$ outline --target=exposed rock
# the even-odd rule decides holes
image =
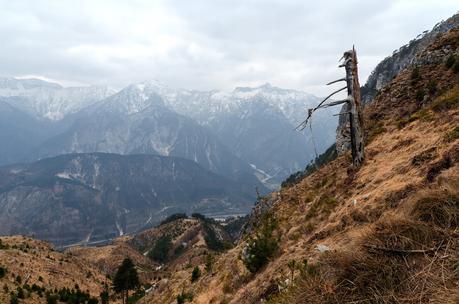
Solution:
[[[439,23],[430,31],[426,31],[417,38],[410,41],[409,43],[394,51],[392,55],[386,58],[376,66],[365,84],[361,89],[361,99],[363,105],[370,103],[379,91],[387,85],[404,69],[413,64],[418,65],[435,64],[442,60],[446,54],[452,52],[448,48],[430,51],[420,56],[422,52],[428,48],[435,40],[440,35],[445,33],[459,25],[459,13],[444,21]],[[350,148],[350,138],[348,120],[348,115],[340,115],[336,138],[336,148],[339,154],[341,154]],[[342,106],[341,113],[345,112],[345,107]]]

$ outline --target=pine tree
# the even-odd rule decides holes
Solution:
[[[109,302],[109,295],[108,290],[106,290],[100,293],[101,304],[108,304]]]
[[[115,292],[122,294],[123,304],[127,304],[129,290],[132,290],[136,288],[140,285],[138,275],[134,265],[131,259],[125,258],[119,267],[116,273],[113,281],[114,287]]]
[[[199,267],[197,266],[196,265],[192,272],[191,281],[191,282],[195,282],[201,275],[201,272]]]

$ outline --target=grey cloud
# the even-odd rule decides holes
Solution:
[[[453,0],[396,1],[368,1],[362,0],[336,1],[274,0],[257,1],[251,0],[137,1],[46,1],[0,0],[0,38],[3,42],[0,51],[0,74],[7,76],[38,75],[67,82],[91,84],[110,84],[118,87],[148,79],[157,79],[173,86],[200,89],[229,89],[235,86],[269,82],[279,86],[306,90],[321,95],[328,90],[321,84],[342,74],[336,64],[342,52],[355,43],[359,52],[362,82],[378,62],[394,50],[437,22],[455,13],[458,7]]]

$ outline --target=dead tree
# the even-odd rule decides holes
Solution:
[[[346,111],[337,115],[349,115],[349,125],[351,137],[351,144],[353,164],[354,167],[360,167],[364,159],[364,138],[363,119],[360,96],[360,88],[358,76],[357,59],[355,48],[346,52],[345,52],[342,58],[345,61],[338,67],[344,67],[346,72],[346,77],[344,78],[333,81],[326,85],[329,85],[343,81],[346,82],[346,86],[335,91],[329,95],[313,109],[309,109],[307,118],[296,128],[302,130],[307,127],[307,125],[312,116],[313,112],[321,108],[325,108],[342,104],[346,104]],[[334,95],[347,89],[347,98],[343,100],[334,101],[324,104],[329,99]]]

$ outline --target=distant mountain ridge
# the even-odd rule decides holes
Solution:
[[[84,152],[108,152],[125,154],[136,153],[148,153],[183,157],[194,161],[218,174],[232,178],[243,178],[249,186],[263,188],[255,178],[273,190],[290,174],[304,168],[310,160],[314,159],[316,150],[320,153],[333,143],[337,119],[328,112],[324,112],[312,124],[316,148],[309,132],[302,134],[294,130],[297,123],[303,119],[307,109],[317,104],[319,98],[303,92],[278,88],[267,84],[254,88],[240,87],[229,93],[214,91],[197,91],[171,88],[156,81],[132,84],[117,93],[105,87],[65,88],[59,85],[36,79],[0,78],[0,100],[30,116],[28,120],[34,121],[35,127],[46,131],[23,146],[1,151],[5,156],[0,159],[0,164],[29,161],[67,153]],[[14,138],[14,131],[8,128],[4,138]],[[35,133],[30,129],[27,134]],[[17,125],[22,122],[10,122]]]
[[[290,174],[304,168],[309,161],[315,158],[315,149],[319,153],[323,151],[334,142],[335,134],[334,128],[337,124],[337,118],[333,116],[335,110],[328,110],[321,112],[313,122],[312,130],[315,138],[314,143],[309,129],[303,134],[294,130],[297,124],[304,119],[308,108],[313,107],[319,103],[321,99],[305,92],[278,88],[267,84],[255,88],[239,87],[230,92],[210,91],[200,91],[171,88],[157,81],[150,81],[135,85],[143,95],[156,94],[162,97],[167,106],[180,114],[190,117],[203,126],[208,127],[216,134],[220,141],[228,147],[235,155],[257,168],[257,174],[267,185],[275,188]]]
[[[115,90],[104,86],[72,87],[65,88],[58,84],[37,79],[0,78],[0,96],[5,97],[23,97],[16,100],[12,105],[20,109],[37,118],[53,121],[59,121],[69,115],[77,112],[115,93]]]
[[[0,167],[0,235],[22,234],[31,235],[62,245],[84,241],[97,241],[132,232],[153,225],[171,213],[179,212],[213,214],[237,214],[249,212],[255,198],[255,191],[246,188],[243,183],[224,178],[204,169],[192,161],[180,158],[145,155],[121,155],[101,153],[70,154],[42,160],[29,164]]]
[[[165,156],[173,156],[185,158],[196,162],[208,170],[231,179],[247,182],[248,188],[254,190],[255,185],[265,192],[263,185],[256,179],[250,166],[238,158],[208,129],[199,125],[191,119],[175,112],[166,107],[161,97],[153,93],[148,95],[143,94],[136,86],[130,86],[118,93],[86,109],[85,114],[80,116],[66,131],[49,139],[39,147],[37,157],[47,157],[70,153],[108,152],[127,155],[132,154],[153,154]]]

